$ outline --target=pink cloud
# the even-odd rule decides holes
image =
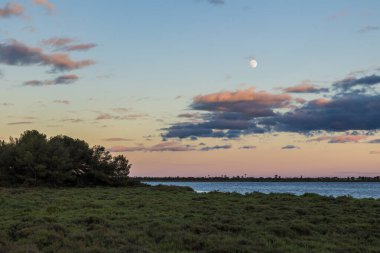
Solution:
[[[52,11],[55,9],[55,5],[51,3],[47,0],[33,0],[33,2],[36,6],[37,5],[44,7],[47,10],[51,12]]]
[[[0,18],[5,18],[13,16],[21,16],[24,12],[24,7],[18,4],[10,2],[7,2],[3,8],[0,8]]]
[[[263,91],[256,92],[254,88],[249,88],[245,90],[238,90],[234,92],[230,92],[226,91],[205,95],[196,96],[194,99],[194,102],[199,103],[230,102],[254,101],[258,104],[265,105],[274,105],[277,107],[283,107],[288,104],[291,99],[291,96],[287,94],[271,94],[267,92]]]
[[[363,135],[341,135],[339,136],[323,136],[312,139],[311,139],[308,141],[314,142],[327,141],[330,143],[342,143],[353,142],[357,142],[361,140],[365,139],[369,136]]]

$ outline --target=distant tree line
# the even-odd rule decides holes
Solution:
[[[10,138],[9,142],[0,141],[0,186],[16,186],[20,185],[29,186],[92,186],[100,185],[107,186],[121,186],[129,183],[128,176],[130,171],[131,165],[123,155],[113,156],[102,146],[95,146],[91,148],[85,141],[69,137],[64,135],[60,135],[49,138],[45,135],[35,130],[25,131],[18,139]]]
[[[273,177],[252,177],[240,176],[228,177],[225,175],[218,177],[157,177],[134,177],[135,180],[149,182],[147,181],[158,182],[380,182],[380,176],[368,177],[313,177],[283,177],[276,175]]]

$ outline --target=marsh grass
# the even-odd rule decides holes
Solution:
[[[39,188],[0,188],[0,252],[28,253],[43,252],[86,252],[90,253],[105,252],[222,252],[380,252],[380,200],[343,197],[334,198],[308,194],[299,197],[288,194],[268,194],[254,193],[245,195],[213,192],[205,194],[198,194],[187,188],[159,186],[157,187],[97,188],[63,188],[59,189]]]

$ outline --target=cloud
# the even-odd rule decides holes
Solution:
[[[190,106],[193,111],[180,117],[189,118],[198,111],[204,111],[195,122],[181,122],[172,124],[164,129],[163,138],[197,138],[201,137],[224,138],[238,138],[243,135],[282,132],[294,132],[308,135],[322,132],[366,131],[375,131],[380,129],[380,94],[375,91],[365,93],[347,92],[341,92],[342,89],[347,89],[359,85],[373,85],[380,82],[380,77],[376,75],[372,75],[359,78],[352,78],[334,82],[331,97],[322,97],[310,100],[299,101],[286,94],[273,94],[266,92],[256,92],[253,88],[229,92],[228,91],[196,96]],[[321,140],[327,140],[333,143],[340,143],[354,141],[362,137],[329,137]]]
[[[379,84],[380,84],[380,76],[376,75],[371,75],[369,76],[365,76],[360,78],[352,77],[347,78],[333,83],[333,86],[338,89],[340,89],[344,91],[346,91],[356,86],[361,86],[366,87],[373,86]]]
[[[380,139],[374,139],[376,140],[372,140],[367,143],[377,144],[380,144]]]
[[[110,138],[104,139],[104,141],[113,142],[129,141],[132,141],[132,139],[123,138],[117,137],[113,138]]]
[[[300,149],[300,148],[294,145],[287,145],[285,146],[284,146],[280,149]]]
[[[138,151],[151,152],[181,152],[192,151],[196,149],[192,146],[188,145],[184,145],[180,143],[176,142],[163,142],[150,147],[144,147],[143,145],[132,147],[120,146],[116,146],[108,149],[108,151],[113,152],[134,152]]]
[[[34,122],[25,121],[21,121],[23,122],[11,122],[7,124],[9,125],[20,125],[31,124]]]
[[[116,147],[112,147],[107,150],[110,152],[116,152],[114,153],[123,152],[131,152],[142,151],[146,151],[145,147],[141,146],[134,147],[118,146],[114,146]]]
[[[214,111],[225,112],[236,112],[248,114],[254,117],[261,117],[274,115],[273,109],[280,108],[286,108],[292,100],[291,96],[287,94],[273,94],[263,91],[257,92],[253,87],[245,90],[239,90],[232,92],[225,91],[206,95],[199,95],[194,98],[191,107],[196,110]]]
[[[369,136],[357,135],[344,135],[340,136],[336,136],[332,137],[329,141],[329,143],[342,143],[353,142],[357,142],[361,140],[365,139]]]
[[[88,43],[72,44],[75,40],[71,38],[61,37],[62,38],[56,37],[45,40],[43,42],[42,40],[42,45],[51,47],[55,49],[57,51],[68,51],[66,52],[73,51],[86,51],[93,48],[97,46],[97,44],[93,43]]]
[[[27,86],[45,86],[54,85],[71,84],[78,80],[80,78],[76,75],[63,75],[51,80],[46,80],[42,81],[38,80],[31,80],[24,82],[24,85]]]
[[[89,66],[96,63],[92,60],[87,60],[75,61],[70,58],[68,54],[47,54],[42,51],[42,49],[38,48],[29,47],[17,41],[13,40],[7,43],[0,43],[0,63],[11,65],[21,66],[34,65],[43,65],[52,67],[52,71],[64,71],[77,69]]]
[[[232,146],[228,144],[227,145],[223,145],[209,146],[203,147],[199,150],[203,151],[218,150],[224,149],[228,149],[232,148]]]
[[[252,149],[256,149],[256,146],[246,145],[248,146],[243,146],[238,148],[240,149],[244,149],[248,150]]]
[[[23,15],[24,11],[24,7],[16,3],[8,2],[8,4],[7,2],[3,8],[0,8],[0,18],[6,18],[14,16],[19,16]]]
[[[207,0],[208,3],[215,5],[221,5],[225,4],[225,0]]]
[[[330,15],[329,18],[330,20],[334,20],[342,18],[347,16],[349,14],[345,11],[341,11]]]
[[[362,28],[358,31],[362,33],[373,31],[377,31],[380,30],[380,26],[366,26]]]
[[[311,142],[314,142],[327,141],[330,143],[342,143],[353,142],[357,142],[364,139],[368,138],[368,136],[366,135],[341,135],[337,136],[322,136],[308,140]]]
[[[53,38],[52,38],[42,41],[42,44],[46,46],[51,46],[55,48],[60,48],[65,46],[73,42],[74,40],[70,38],[66,38],[62,37],[61,38],[55,37]]]
[[[327,92],[330,90],[327,88],[319,88],[316,86],[309,84],[301,84],[295,86],[284,88],[283,91],[290,93],[318,93]]]
[[[49,2],[49,0],[33,0],[33,3],[36,5],[38,5],[44,8],[48,11],[50,12],[54,10],[55,9],[55,5]]]
[[[306,133],[312,131],[333,131],[335,132],[353,130],[375,130],[380,128],[380,95],[346,95],[344,96],[340,96],[322,103],[313,101],[311,101],[302,106],[284,114],[279,114],[267,120],[263,119],[260,123],[271,127],[271,129],[275,131],[296,132]]]
[[[54,100],[53,103],[62,104],[69,105],[70,103],[70,101],[66,100]]]
[[[77,123],[83,122],[85,120],[78,118],[69,118],[65,119],[62,119],[61,122],[64,122]]]
[[[148,115],[146,114],[134,114],[120,115],[116,115],[108,113],[101,113],[94,119],[97,120],[133,120],[145,118]]]

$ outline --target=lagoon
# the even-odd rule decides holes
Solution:
[[[212,191],[229,192],[235,192],[243,194],[255,192],[268,193],[291,193],[297,195],[301,195],[305,193],[314,193],[325,196],[332,196],[336,197],[341,196],[351,196],[355,198],[373,198],[380,199],[380,182],[143,182],[152,185],[164,185],[187,186],[192,188],[197,192],[208,192]]]

